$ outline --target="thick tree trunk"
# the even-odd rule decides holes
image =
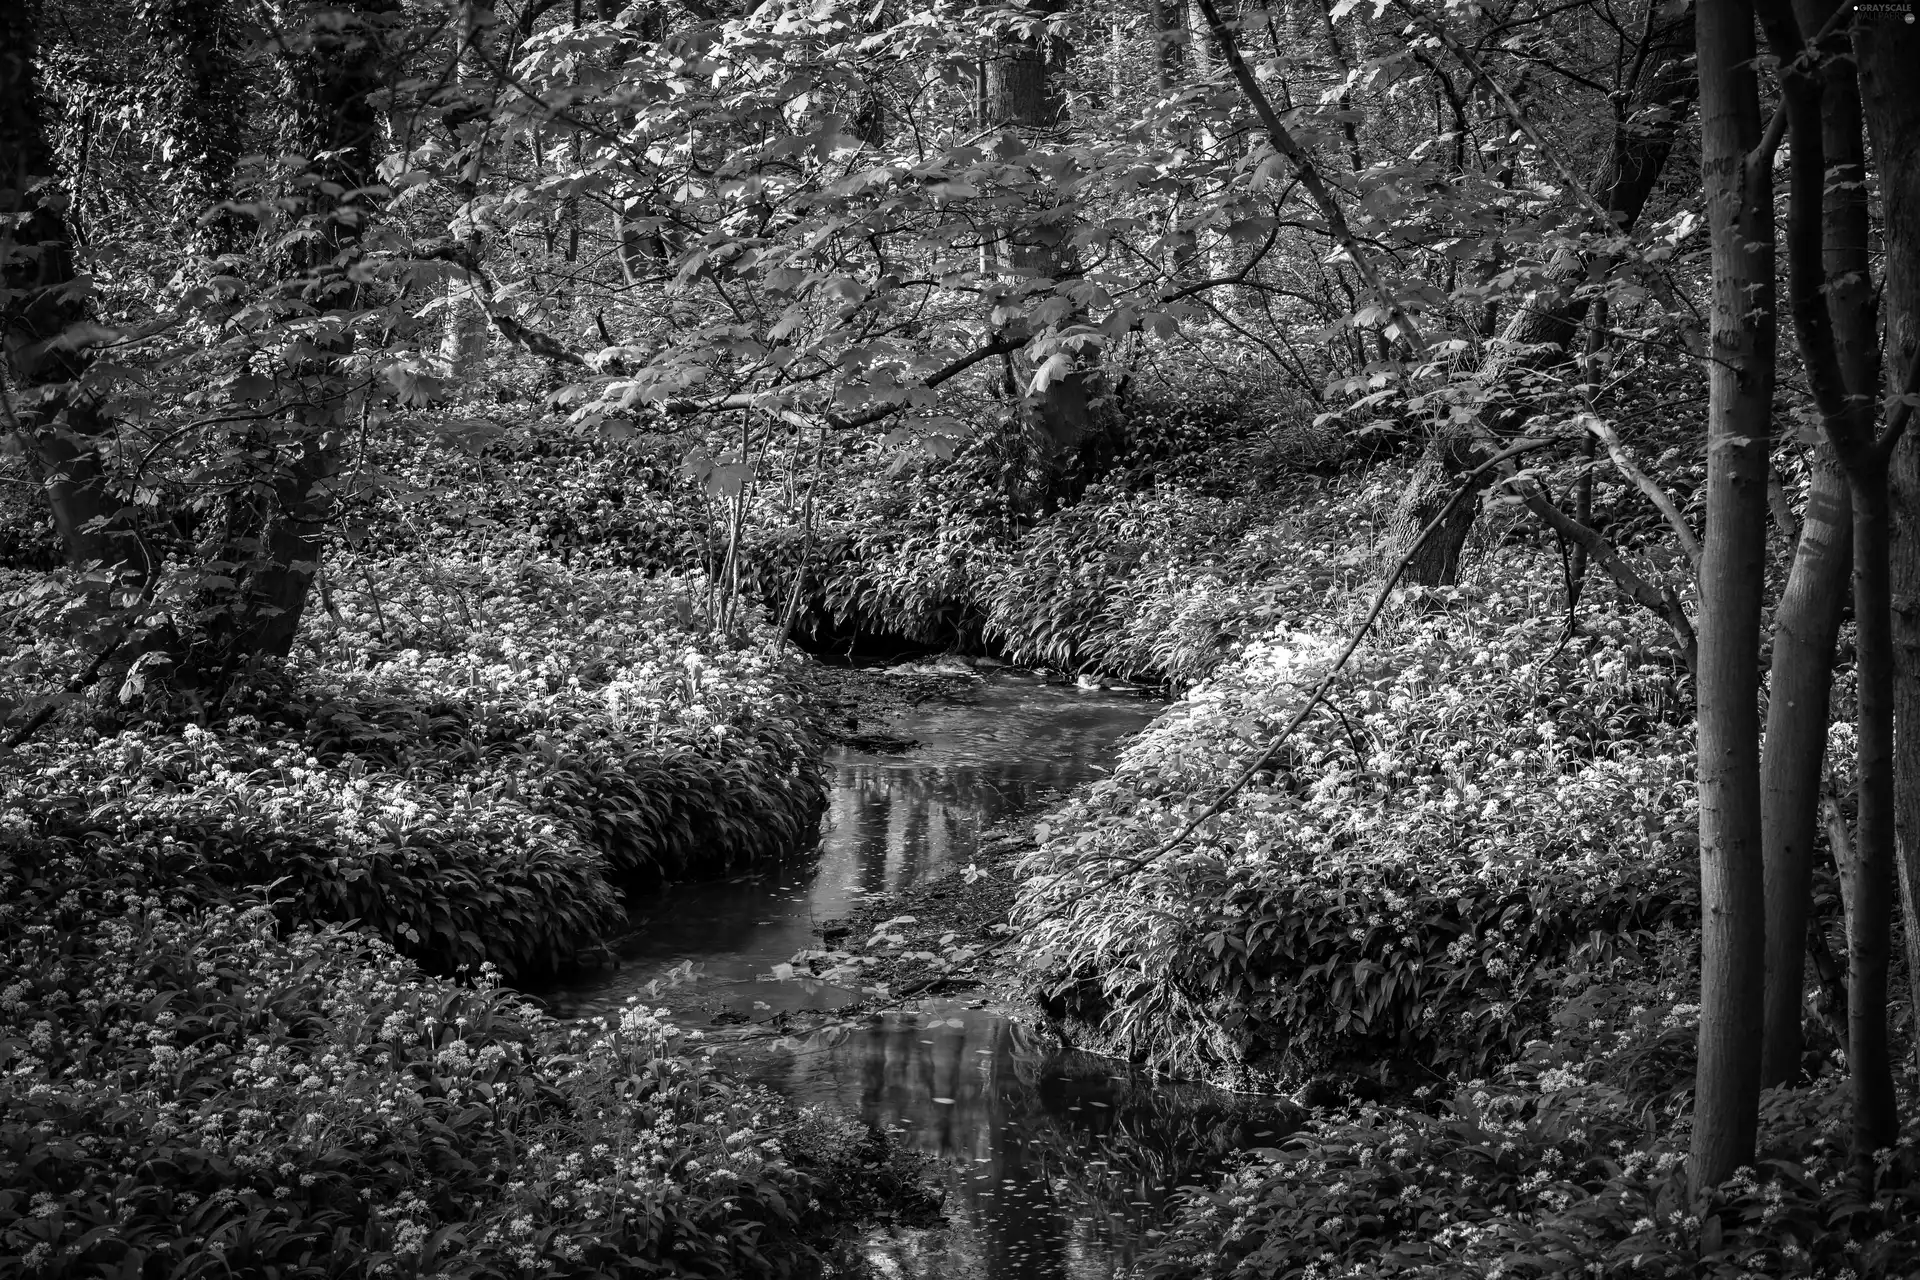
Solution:
[[[1852,545],[1852,513],[1848,483],[1828,448],[1821,449],[1815,463],[1791,571],[1775,609],[1761,778],[1766,917],[1766,1005],[1762,1084],[1781,1084],[1797,1074],[1801,1065],[1805,954],[1813,860],[1820,828],[1820,801],[1828,728],[1834,647],[1845,604]]]
[[[1062,42],[1037,27],[1030,35],[1008,34],[993,46],[985,63],[982,103],[986,123],[1039,133],[1061,126],[1065,104],[1052,71],[1064,61],[1068,51]],[[1094,369],[1077,369],[1051,381],[1041,394],[1025,396],[1021,417],[1039,485],[1034,496],[1043,507],[1056,499],[1055,488],[1093,426],[1089,402],[1099,389],[1099,372]],[[1074,266],[1070,242],[1074,213],[1068,206],[1004,229],[995,258],[1012,276],[1015,289],[1063,275]],[[1034,370],[1029,360],[1013,357],[1018,382],[1024,383]],[[1052,0],[1035,7],[1047,17],[1059,12],[1059,5]],[[1027,338],[1031,334],[1021,330],[1007,336]]]
[[[1761,142],[1753,10],[1747,0],[1702,0],[1697,15],[1704,180],[1712,239],[1713,276],[1706,538],[1700,578],[1697,750],[1700,799],[1702,958],[1701,1014],[1689,1173],[1696,1194],[1702,1194],[1751,1160],[1756,1140],[1764,989],[1763,890],[1759,773],[1758,650],[1764,583],[1770,414],[1774,375],[1774,241],[1770,163],[1753,155]]]
[[[1060,124],[1064,103],[1048,72],[1056,42],[1041,30],[1029,36],[1008,35],[995,44],[986,62],[985,107],[988,123],[1011,124],[1034,129],[1052,128]],[[1055,3],[1036,6],[1044,17],[1051,17],[1057,10]]]
[[[137,10],[150,38],[163,54],[163,72],[154,77],[159,101],[150,105],[171,146],[170,166],[184,197],[182,204],[194,219],[190,233],[193,250],[209,257],[238,252],[253,235],[253,223],[242,214],[218,206],[232,197],[233,172],[242,150],[250,86],[243,63],[243,47],[248,38],[241,8],[229,0],[148,0]]]
[[[1170,88],[1177,73],[1179,51],[1175,43],[1175,34],[1182,28],[1183,0],[1152,0],[1152,32],[1153,87],[1162,94]]]
[[[343,359],[349,348],[343,340],[287,372],[302,383],[303,406],[270,428],[255,451],[270,460],[250,491],[231,505],[220,559],[233,563],[232,585],[220,589],[207,631],[180,671],[215,687],[258,656],[284,656],[291,647],[324,549],[324,533],[333,498],[326,484],[338,472],[349,401]],[[317,312],[350,310],[358,304],[360,286],[355,279],[368,210],[360,194],[374,178],[374,147],[382,125],[372,101],[385,82],[384,17],[393,10],[392,0],[361,0],[337,9],[311,29],[310,41],[284,51],[281,62],[298,137],[319,181],[300,187],[308,202],[301,212],[319,232],[290,250],[283,289],[290,302]]]
[[[1920,95],[1913,91],[1914,67],[1920,67],[1920,28],[1889,14],[1855,18],[1853,47],[1867,128],[1883,203],[1885,332],[1889,381],[1895,388],[1911,385],[1916,361],[1920,361]],[[1894,701],[1896,722],[1895,791],[1897,838],[1912,1010],[1910,1024],[1920,1038],[1920,439],[1910,427],[1894,454],[1892,474],[1891,610],[1895,673]]]

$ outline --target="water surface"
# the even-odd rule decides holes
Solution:
[[[1216,1168],[1227,1151],[1277,1140],[1260,1102],[1161,1080],[1110,1059],[1064,1049],[982,1000],[931,1000],[804,1035],[758,1038],[722,1051],[726,1065],[795,1099],[892,1128],[903,1143],[935,1159],[945,1190],[946,1228],[875,1232],[868,1254],[880,1274],[942,1280],[1104,1279],[1156,1235],[1170,1192]],[[552,997],[557,1013],[611,1014],[637,993],[690,1027],[766,1019],[780,1011],[831,1010],[862,998],[860,992],[820,982],[771,981],[772,967],[819,943],[815,923],[847,917],[867,894],[894,892],[971,860],[984,827],[1096,777],[1111,764],[1122,738],[1146,725],[1162,704],[1128,693],[1044,685],[1005,673],[980,682],[967,703],[928,705],[895,719],[889,730],[920,745],[892,754],[843,749],[833,756],[833,788],[816,863],[766,876],[670,888],[638,917],[620,968]]]

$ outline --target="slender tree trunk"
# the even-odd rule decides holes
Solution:
[[[1820,801],[1828,728],[1834,647],[1844,609],[1852,545],[1852,513],[1848,482],[1826,446],[1817,455],[1789,579],[1775,607],[1761,782],[1766,911],[1766,1005],[1762,1084],[1781,1084],[1798,1073],[1801,1057],[1805,950],[1813,861],[1820,825]]]
[[[665,214],[652,190],[640,190],[614,203],[615,254],[625,283],[632,286],[661,271],[673,256],[674,248],[666,229]],[[617,73],[633,55],[637,44],[658,44],[667,38],[669,31],[666,9],[662,6],[640,11],[640,20],[633,25],[634,38],[615,42],[608,55],[608,69]],[[624,8],[622,0],[598,0],[598,12],[601,22],[615,22]]]
[[[1914,93],[1914,68],[1920,67],[1920,27],[1886,14],[1879,21],[1854,20],[1853,50],[1883,206],[1885,331],[1889,382],[1897,388],[1912,385],[1915,363],[1920,360],[1920,94]],[[1920,439],[1910,427],[1894,453],[1892,472],[1891,604],[1895,675],[1894,699],[1896,720],[1895,801],[1901,896],[1905,909],[1905,930],[1911,1001],[1910,1024],[1920,1053]]]
[[[1849,870],[1847,934],[1849,951],[1848,1054],[1853,1106],[1853,1153],[1857,1164],[1870,1165],[1874,1151],[1894,1141],[1898,1129],[1887,1030],[1887,990],[1894,877],[1893,649],[1889,603],[1889,513],[1887,457],[1877,437],[1880,370],[1873,298],[1860,100],[1852,62],[1838,37],[1812,62],[1802,56],[1833,10],[1833,0],[1763,0],[1762,20],[1782,67],[1782,96],[1791,135],[1789,265],[1792,316],[1810,391],[1849,485],[1853,520],[1853,590],[1857,640],[1855,671],[1857,824]]]
[[[466,0],[462,10],[460,65],[465,106],[450,122],[454,145],[462,150],[462,172],[453,187],[460,206],[450,229],[463,248],[465,261],[477,271],[482,265],[486,250],[484,229],[473,216],[484,170],[492,116],[490,75],[485,42],[489,40],[494,20],[492,0]],[[471,273],[448,278],[445,293],[445,329],[441,354],[453,379],[471,379],[483,364],[491,330],[483,284]]]
[[[1755,62],[1754,13],[1748,0],[1701,0],[1697,21],[1702,129],[1702,163],[1712,238],[1713,342],[1708,418],[1707,533],[1700,577],[1697,750],[1700,797],[1702,946],[1701,1017],[1689,1172],[1696,1195],[1706,1192],[1752,1158],[1757,1128],[1764,985],[1763,885],[1759,779],[1758,650],[1764,582],[1770,413],[1774,376],[1774,250],[1770,160],[1756,155],[1762,135]]]
[[[1856,1163],[1870,1168],[1875,1151],[1894,1145],[1899,1129],[1888,1034],[1887,1004],[1894,874],[1894,778],[1893,643],[1890,607],[1890,512],[1885,464],[1876,459],[1873,464],[1850,468],[1854,514],[1854,596],[1856,631],[1857,760],[1856,764],[1857,812],[1853,859],[1854,885],[1849,921],[1848,1065],[1853,1086],[1852,1154]]]

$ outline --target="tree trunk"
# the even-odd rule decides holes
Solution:
[[[453,144],[461,153],[462,173],[454,185],[460,205],[449,231],[462,246],[464,260],[477,271],[485,257],[485,233],[473,214],[484,168],[492,116],[490,73],[485,48],[494,20],[491,0],[467,0],[461,11],[460,87],[465,103],[447,118]],[[484,287],[475,275],[467,273],[448,278],[445,290],[445,330],[441,352],[449,373],[456,380],[470,379],[482,366],[491,333]]]
[[[36,32],[32,5],[0,6],[0,207],[26,212],[11,230],[4,267],[5,303],[0,313],[0,347],[4,348],[9,425],[45,491],[70,564],[91,576],[98,609],[111,605],[112,584],[129,576],[144,577],[147,567],[135,533],[125,524],[122,501],[111,491],[96,443],[105,430],[96,401],[82,383],[92,361],[84,347],[48,348],[47,341],[91,319],[75,266],[70,229],[60,207],[53,151],[45,128],[44,105],[35,70]]]
[[[1797,1071],[1801,1040],[1806,914],[1827,728],[1833,645],[1844,601],[1840,566],[1862,551],[1853,544],[1852,483],[1829,445],[1820,452],[1795,562],[1778,608],[1763,766],[1768,964],[1763,1084],[1780,1084]],[[1795,325],[1809,379],[1824,419],[1845,419],[1876,391],[1878,375],[1857,89],[1835,64],[1822,83],[1802,76],[1791,79],[1788,118],[1794,133],[1789,239]],[[1806,31],[1819,31],[1830,11],[1830,0],[1796,0],[1791,9],[1775,4],[1765,16],[1775,49],[1791,65]],[[1842,876],[1851,890],[1852,869]]]
[[[348,404],[343,342],[324,347],[289,373],[301,383],[301,408],[282,417],[251,451],[268,458],[263,474],[231,503],[220,559],[234,563],[232,586],[220,588],[207,631],[179,670],[215,687],[257,656],[285,656],[292,644],[320,561],[332,498],[326,483],[338,472]],[[300,213],[317,225],[318,234],[295,245],[288,254],[283,293],[315,313],[357,306],[361,232],[370,213],[360,193],[371,184],[381,121],[372,101],[385,84],[384,15],[392,11],[392,0],[360,0],[357,4],[332,10],[328,21],[314,23],[309,43],[283,52],[281,66],[292,108],[294,129],[318,181],[300,185],[306,204]]]
[[[1857,814],[1853,861],[1854,885],[1848,923],[1848,1065],[1853,1088],[1852,1155],[1856,1164],[1870,1169],[1875,1152],[1894,1145],[1900,1132],[1888,1036],[1887,1004],[1894,874],[1894,763],[1893,666],[1889,570],[1890,518],[1886,468],[1879,462],[1850,469],[1854,515],[1854,597],[1857,644],[1856,671]]]
[[[183,206],[194,218],[189,235],[193,250],[208,257],[238,252],[254,234],[250,218],[218,206],[232,197],[232,176],[243,145],[247,99],[250,89],[243,60],[244,20],[231,0],[147,0],[137,11],[152,41],[164,54],[164,71],[158,75],[156,113],[172,147],[170,166],[184,195]]]
[[[1887,986],[1894,877],[1893,649],[1889,603],[1889,514],[1887,458],[1877,436],[1880,366],[1871,273],[1860,99],[1851,60],[1838,37],[1812,66],[1801,55],[1833,10],[1833,0],[1797,0],[1792,7],[1770,3],[1761,16],[1782,67],[1782,98],[1791,137],[1789,251],[1791,310],[1807,381],[1828,439],[1848,479],[1853,517],[1853,590],[1856,627],[1856,825],[1848,895],[1849,1013],[1848,1059],[1853,1101],[1853,1155],[1857,1164],[1870,1168],[1874,1152],[1896,1139],[1898,1127],[1887,1032]]]
[[[1891,15],[1855,16],[1853,46],[1866,122],[1883,202],[1885,330],[1889,381],[1897,388],[1912,385],[1915,362],[1920,360],[1920,95],[1913,92],[1914,67],[1920,67],[1920,28]],[[1901,897],[1904,905],[1911,1006],[1910,1021],[1920,1053],[1920,439],[1910,427],[1895,452],[1892,473],[1891,608],[1895,674],[1894,698],[1897,740],[1895,759],[1896,818]]]
[[[1066,59],[1065,44],[1038,28],[1029,35],[1007,34],[993,45],[984,66],[983,123],[1045,132],[1061,126],[1065,104],[1051,71]],[[1051,381],[1040,394],[1023,396],[1021,419],[1030,459],[1038,481],[1034,496],[1045,506],[1056,498],[1055,488],[1092,426],[1090,402],[1100,383],[1097,369],[1076,369]],[[1031,210],[1025,224],[1002,228],[997,259],[1015,277],[1013,288],[1022,291],[1032,282],[1049,282],[1072,269],[1071,233],[1075,214],[1070,205],[1046,212]],[[1021,383],[1034,371],[1030,362],[1017,355],[1011,360]],[[1046,18],[1058,14],[1060,6],[1052,0],[1037,7]],[[1022,329],[1006,335],[1024,339],[1032,335]]]
[[[1766,917],[1766,1006],[1762,1074],[1764,1087],[1784,1083],[1800,1071],[1805,954],[1814,851],[1817,845],[1835,641],[1844,609],[1851,556],[1852,514],[1848,483],[1828,448],[1821,448],[1816,458],[1790,575],[1775,608],[1761,781]]]
[[[1725,1179],[1754,1155],[1760,1080],[1764,977],[1762,853],[1759,786],[1758,647],[1764,585],[1769,433],[1774,371],[1774,242],[1770,161],[1752,158],[1761,141],[1753,10],[1748,0],[1703,0],[1697,12],[1703,171],[1712,240],[1713,286],[1705,545],[1700,574],[1697,749],[1700,808],[1702,944],[1700,1029],[1689,1174],[1697,1196]]]
[[[1152,33],[1153,84],[1156,91],[1163,93],[1170,88],[1177,73],[1179,52],[1174,42],[1173,34],[1181,29],[1184,0],[1152,0]]]

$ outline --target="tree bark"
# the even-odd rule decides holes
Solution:
[[[1770,158],[1756,154],[1761,142],[1753,10],[1748,0],[1701,0],[1697,20],[1703,168],[1712,244],[1712,362],[1709,382],[1706,537],[1700,577],[1697,765],[1700,799],[1702,947],[1701,1014],[1689,1175],[1698,1196],[1751,1160],[1756,1139],[1764,988],[1763,892],[1759,773],[1758,648],[1764,584],[1769,422],[1774,376],[1774,256]]]
[[[1760,15],[1780,64],[1783,106],[1791,140],[1788,248],[1791,313],[1807,379],[1826,436],[1848,480],[1853,517],[1853,598],[1856,628],[1856,808],[1847,927],[1849,955],[1848,1046],[1855,1162],[1870,1167],[1874,1152],[1897,1138],[1898,1123],[1887,1031],[1887,990],[1894,877],[1893,649],[1890,608],[1888,456],[1878,437],[1879,362],[1872,283],[1860,97],[1843,37],[1823,37],[1835,0],[1762,0]]]
[[[250,86],[243,61],[244,19],[229,0],[144,0],[137,17],[162,55],[163,69],[156,77],[158,115],[172,148],[170,165],[195,221],[189,233],[193,250],[208,257],[238,252],[253,235],[253,224],[244,215],[218,207],[233,197],[233,173],[242,150]]]
[[[343,362],[349,343],[342,339],[288,372],[302,384],[303,405],[285,414],[253,451],[268,458],[266,472],[229,502],[225,543],[217,557],[236,566],[209,624],[180,671],[215,687],[258,656],[284,657],[291,649],[320,560],[333,497],[326,483],[338,472],[347,404]],[[314,21],[302,43],[283,51],[281,60],[297,138],[312,161],[302,212],[318,232],[289,251],[282,288],[290,303],[317,313],[355,308],[361,287],[355,278],[368,209],[364,192],[374,179],[374,147],[382,126],[373,97],[385,85],[384,17],[393,10],[392,0],[362,0],[330,11],[325,21]]]
[[[486,45],[494,21],[492,0],[467,0],[461,14],[459,61],[463,102],[459,110],[450,112],[447,120],[454,147],[463,153],[461,174],[453,186],[460,205],[449,231],[464,249],[464,261],[478,269],[485,257],[485,231],[473,216],[484,167],[492,116],[491,90]],[[490,329],[485,286],[470,272],[448,278],[445,289],[445,330],[441,352],[449,373],[456,381],[471,378],[484,362]]]
[[[1037,133],[1061,127],[1065,105],[1054,72],[1069,55],[1064,43],[1040,28],[1026,34],[1008,32],[993,44],[984,66],[983,123]],[[1023,395],[1020,418],[1038,484],[1033,495],[1043,507],[1058,500],[1057,487],[1093,427],[1090,404],[1101,383],[1098,369],[1078,368],[1050,381],[1039,395]],[[1072,232],[1075,210],[1068,206],[1049,211],[1029,210],[1025,222],[1002,227],[995,259],[1015,277],[1012,288],[1023,293],[1031,281],[1042,293],[1049,282],[1073,270]],[[1021,383],[1034,371],[1031,362],[1015,354],[1009,357]],[[1024,342],[1032,336],[1022,320],[1003,335]],[[1061,12],[1057,0],[1035,6],[1046,19]]]
[[[1775,608],[1765,734],[1761,770],[1763,847],[1766,909],[1766,1003],[1762,1082],[1765,1087],[1789,1081],[1801,1068],[1805,954],[1813,862],[1820,826],[1820,799],[1828,729],[1834,647],[1844,609],[1852,542],[1852,512],[1848,482],[1828,448],[1823,447],[1816,457],[1792,567]]]
[[[1876,1151],[1893,1146],[1900,1132],[1890,1050],[1887,1010],[1895,852],[1893,666],[1889,551],[1891,519],[1885,463],[1877,458],[1871,464],[1849,468],[1854,514],[1854,601],[1856,618],[1857,788],[1853,905],[1848,921],[1848,1066],[1853,1089],[1852,1154],[1856,1165],[1870,1168]]]
[[[1883,201],[1885,335],[1889,381],[1896,387],[1912,386],[1916,361],[1920,361],[1920,95],[1913,90],[1914,67],[1920,67],[1920,28],[1890,14],[1854,18],[1853,41],[1864,115]],[[1910,428],[1894,452],[1891,480],[1891,599],[1896,731],[1895,800],[1901,898],[1904,908],[1912,1025],[1920,1042],[1920,440]]]

